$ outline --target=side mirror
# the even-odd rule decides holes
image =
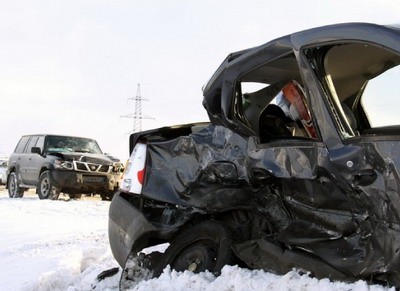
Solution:
[[[33,153],[41,155],[41,149],[38,147],[32,147],[31,149],[31,153]]]

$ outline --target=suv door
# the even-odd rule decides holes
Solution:
[[[29,143],[31,136],[23,136],[19,141],[15,149],[13,154],[10,156],[9,163],[9,167],[11,170],[14,169],[18,180],[23,182],[26,178],[26,172],[24,164],[22,167],[20,165],[25,163],[26,159],[26,148],[28,143]]]
[[[27,151],[29,151],[29,155],[27,168],[26,177],[27,182],[31,185],[37,185],[39,182],[39,176],[41,168],[42,167],[44,163],[44,159],[42,155],[37,153],[32,153],[32,147],[36,147],[40,148],[40,152],[43,153],[44,141],[44,136],[39,136],[34,139],[32,139],[30,143],[28,145]]]
[[[36,146],[37,140],[38,140],[38,136],[31,136],[23,154],[21,154],[19,162],[19,170],[23,184],[28,185],[36,185],[33,180],[33,176],[36,170],[35,169],[36,154],[33,154],[31,151],[32,147]]]

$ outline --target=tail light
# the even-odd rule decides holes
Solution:
[[[131,155],[127,163],[125,171],[122,180],[120,190],[136,194],[141,194],[145,176],[145,166],[147,146],[144,144],[138,143],[133,150]]]

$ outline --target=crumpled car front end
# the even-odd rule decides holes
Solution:
[[[118,189],[124,166],[121,162],[112,160],[108,157],[102,154],[74,153],[52,153],[54,167],[53,165],[52,177],[56,186],[60,187],[62,192],[73,194],[76,193],[97,193],[103,195],[110,195]]]

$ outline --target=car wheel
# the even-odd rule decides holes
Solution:
[[[389,274],[388,277],[388,283],[396,288],[395,290],[399,290],[400,288],[400,274],[396,273],[392,273],[394,274]]]
[[[19,198],[23,197],[24,193],[24,188],[21,188],[18,184],[17,176],[15,172],[12,172],[9,177],[8,182],[8,189],[9,197],[12,198]]]
[[[234,256],[231,248],[232,244],[232,233],[225,226],[220,223],[212,221],[205,221],[184,230],[175,238],[160,259],[159,263],[155,266],[154,270],[153,277],[158,277],[163,271],[166,266],[170,265],[173,270],[180,271],[188,270],[192,272],[197,273],[207,270],[219,274],[224,265],[230,264],[233,260]]]
[[[55,186],[50,173],[49,171],[45,171],[40,175],[38,191],[38,195],[40,199],[46,199],[57,200],[59,196],[60,192],[60,188]]]
[[[72,199],[81,199],[82,195],[83,194],[68,194],[71,200]]]
[[[105,194],[103,193],[101,194],[100,195],[101,199],[104,201],[111,201],[114,195],[114,193],[109,194]]]

